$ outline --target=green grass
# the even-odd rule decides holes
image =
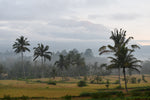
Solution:
[[[49,98],[60,98],[68,95],[69,96],[80,96],[82,92],[83,93],[86,93],[82,95],[88,95],[88,93],[95,93],[99,91],[123,91],[124,93],[124,89],[116,89],[116,86],[117,88],[118,84],[112,84],[119,78],[116,76],[107,76],[103,78],[103,81],[107,81],[105,80],[108,79],[110,80],[110,85],[108,90],[105,85],[106,84],[89,84],[91,80],[87,79],[87,83],[88,83],[86,87],[78,87],[77,84],[80,80],[83,80],[83,78],[79,79],[71,79],[71,78],[67,81],[61,81],[61,78],[57,78],[54,80],[46,78],[44,79],[37,79],[19,80],[0,80],[0,98],[3,98],[5,94],[5,96],[18,97],[26,96],[30,98],[33,97],[42,98],[40,97]],[[128,85],[130,92],[131,90],[132,89],[144,89],[141,87],[150,87],[150,77],[146,77],[146,80],[148,80],[148,83],[133,84],[129,83]],[[46,83],[50,80],[51,80],[57,83],[56,85],[48,84]],[[122,87],[124,88],[124,84],[122,81]],[[82,100],[84,98],[80,99]],[[138,76],[133,76],[136,77]]]

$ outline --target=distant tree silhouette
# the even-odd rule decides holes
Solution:
[[[14,44],[13,45],[13,49],[15,49],[15,51],[13,52],[17,53],[21,53],[21,57],[23,72],[24,78],[26,78],[25,73],[25,71],[23,59],[23,54],[25,51],[29,51],[30,53],[30,50],[26,47],[29,46],[30,46],[29,41],[26,40],[28,39],[23,37],[25,36],[20,36],[20,38],[17,38]]]
[[[46,60],[47,58],[50,62],[51,58],[52,52],[48,51],[49,50],[49,46],[48,45],[44,46],[43,44],[38,44],[38,46],[33,48],[34,50],[34,57],[33,61],[34,61],[39,57],[41,57],[41,68],[44,64],[44,63]],[[42,72],[42,78],[44,75],[43,70]]]

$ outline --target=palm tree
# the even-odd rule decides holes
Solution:
[[[113,39],[114,45],[112,46],[113,45],[103,46],[99,49],[100,55],[104,53],[109,53],[107,52],[111,53],[109,52],[114,53],[114,56],[117,56],[117,52],[119,52],[120,46],[124,45],[125,43],[125,45],[128,44],[129,40],[133,38],[134,37],[130,37],[127,39],[125,39],[126,33],[127,32],[121,29],[119,31],[118,29],[114,29],[114,31],[111,31],[112,34],[110,38],[112,41]],[[120,64],[119,63],[115,63],[115,66],[113,67],[118,68],[119,84],[121,88],[120,75]]]
[[[26,78],[25,74],[25,70],[23,62],[23,54],[25,51],[29,51],[30,53],[30,50],[26,47],[29,46],[30,46],[29,41],[26,40],[28,39],[23,37],[25,36],[20,36],[20,38],[17,38],[14,44],[13,45],[13,49],[15,49],[15,51],[13,52],[17,53],[21,53],[21,58],[22,66],[23,70],[24,78]]]
[[[48,45],[44,46],[43,44],[38,44],[38,47],[34,47],[33,50],[34,48],[34,57],[33,61],[34,61],[39,57],[41,57],[41,68],[44,64],[44,63],[46,60],[47,58],[50,62],[51,58],[52,52],[48,51],[49,50],[49,46]],[[42,76],[43,78],[43,74],[44,74],[42,70]]]
[[[55,62],[55,65],[61,70],[62,80],[63,78],[63,71],[65,68],[66,70],[68,66],[68,62],[66,61],[66,57],[62,55],[59,55],[59,60]]]
[[[119,60],[121,63],[121,68],[123,68],[123,72],[125,83],[125,87],[127,92],[128,92],[127,85],[126,74],[126,70],[125,69],[127,68],[138,71],[139,72],[141,71],[137,70],[139,69],[137,68],[142,66],[138,64],[142,62],[140,60],[136,60],[138,59],[134,57],[132,53],[136,50],[133,49],[136,49],[132,47],[132,49],[127,48],[129,47],[122,46],[120,50],[118,62]]]
[[[112,34],[110,38],[112,41],[113,39],[114,45],[112,46],[113,45],[103,46],[99,49],[100,55],[106,53],[110,52],[113,53],[116,58],[112,57],[108,57],[111,59],[111,63],[113,63],[108,67],[113,68],[118,68],[119,84],[121,88],[120,75],[121,63],[119,59],[120,59],[119,55],[121,51],[120,52],[121,48],[122,47],[126,47],[130,40],[134,38],[132,37],[130,37],[126,39],[126,31],[125,31],[121,29],[120,30],[116,29],[115,29],[113,33],[113,31],[111,32]],[[130,46],[134,49],[135,48],[140,48],[136,45],[132,45]]]

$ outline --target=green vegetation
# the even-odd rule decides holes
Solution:
[[[29,52],[31,51],[26,47],[29,46],[30,46],[29,41],[26,40],[28,39],[23,37],[25,36],[21,36],[21,37],[16,39],[16,41],[13,45],[13,49],[15,49],[15,51],[13,52],[17,53],[21,53],[21,60],[23,71],[24,78],[26,78],[25,73],[25,71],[23,59],[24,55],[22,54],[26,51],[30,51]]]
[[[121,29],[120,30],[116,29],[110,33],[112,33],[112,35],[110,37],[111,41],[112,39],[114,43],[114,45],[103,46],[99,48],[100,55],[104,53],[110,52],[113,53],[113,56],[107,58],[111,59],[111,64],[107,67],[112,69],[116,68],[114,69],[118,68],[119,84],[121,88],[120,75],[120,71],[122,68],[124,77],[125,84],[124,82],[125,85],[125,88],[128,93],[127,84],[126,69],[131,69],[135,70],[139,72],[138,68],[136,67],[141,67],[141,65],[139,64],[141,61],[134,57],[133,52],[135,52],[136,47],[137,48],[141,48],[138,45],[134,44],[129,47],[129,45],[128,44],[131,39],[133,39],[133,37],[130,37],[126,39],[126,31]]]
[[[30,45],[26,38],[22,37],[16,39],[16,41],[13,46],[16,53],[21,53],[21,61],[16,61],[9,65],[12,67],[6,67],[7,63],[0,64],[0,79],[6,79],[4,80],[0,80],[0,98],[3,100],[12,100],[12,99],[16,100],[45,99],[62,99],[66,100],[83,99],[89,99],[94,100],[98,99],[107,100],[132,100],[130,99],[136,100],[145,99],[149,100],[150,94],[150,79],[149,75],[142,75],[135,75],[133,71],[139,72],[139,68],[141,68],[141,61],[134,57],[134,52],[139,46],[135,44],[128,45],[130,41],[133,37],[126,38],[126,31],[121,29],[116,29],[110,33],[112,33],[110,37],[114,44],[100,47],[99,51],[100,55],[106,53],[112,53],[111,57],[107,57],[111,60],[108,64],[104,62],[103,63],[95,62],[87,62],[93,55],[92,50],[88,49],[83,53],[79,53],[79,51],[75,49],[71,50],[68,52],[64,50],[63,52],[59,53],[53,53],[49,51],[49,45],[44,46],[42,43],[37,45],[39,46],[33,48],[34,52],[34,56],[33,62],[27,58],[25,60],[24,53],[26,51],[31,51],[26,47]],[[47,60],[51,61],[52,58],[55,58],[51,64]],[[39,57],[41,61],[36,61]],[[111,72],[116,72],[112,74]],[[10,79],[12,80],[5,80]]]
[[[142,79],[146,84],[147,82],[147,80],[146,80],[144,75],[142,75]]]
[[[80,81],[76,84],[80,87],[82,87],[87,86],[86,81]]]
[[[56,85],[56,82],[52,81],[48,81],[47,84]]]

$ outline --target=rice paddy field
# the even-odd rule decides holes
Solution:
[[[92,79],[92,77],[88,77],[87,80],[87,86],[83,87],[78,87],[77,84],[78,81],[83,80],[83,77],[81,77],[81,79],[68,78],[68,80],[66,81],[61,81],[61,78],[57,77],[55,80],[47,78],[37,79],[19,80],[0,80],[0,98],[2,98],[7,95],[11,96],[12,97],[19,97],[23,96],[34,97],[39,97],[56,98],[60,98],[67,95],[75,96],[79,96],[81,93],[86,92],[96,92],[100,89],[103,89],[110,90],[114,89],[119,85],[117,84],[113,84],[117,79],[118,81],[118,76],[112,75],[111,76],[107,76],[103,77],[102,78],[104,82],[109,79],[110,83],[109,88],[107,89],[105,85],[107,84],[90,84],[90,79]],[[134,87],[139,87],[150,86],[150,75],[145,75],[145,79],[147,80],[147,83],[146,83],[142,81],[139,83],[137,83],[133,84],[129,82],[128,85],[129,90]],[[51,85],[43,82],[51,80],[56,81],[57,84],[55,85]],[[130,77],[136,77],[137,79],[143,77],[140,75],[134,75]],[[121,82],[123,87],[124,87],[124,81],[122,80]],[[125,92],[124,90],[121,91]],[[123,77],[121,78],[123,79]],[[39,81],[41,82],[38,82]]]

